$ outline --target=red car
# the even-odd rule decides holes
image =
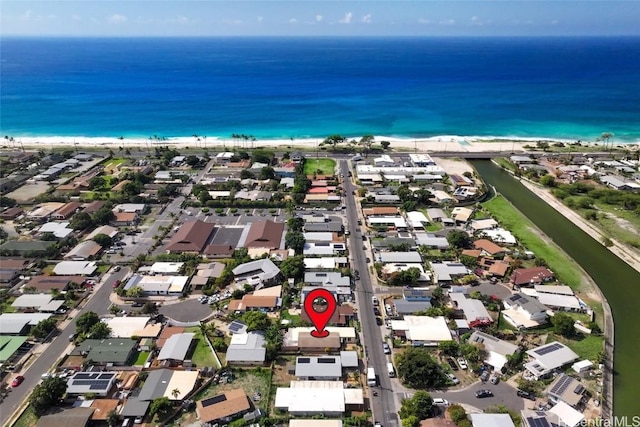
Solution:
[[[22,376],[18,376],[12,381],[11,385],[13,388],[17,387],[24,381],[24,377]]]
[[[118,288],[120,286],[121,282],[120,280],[116,280],[113,285],[113,288]]]

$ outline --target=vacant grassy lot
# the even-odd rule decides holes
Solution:
[[[584,335],[578,339],[567,339],[554,334],[549,336],[546,342],[551,342],[556,340],[564,344],[570,348],[582,359],[586,359],[594,361],[598,360],[598,356],[604,347],[604,340],[602,336]]]
[[[200,328],[196,327],[186,328],[184,332],[192,332],[196,334],[194,338],[197,342],[195,349],[191,358],[192,362],[198,367],[202,367],[209,366],[217,367],[217,364],[209,346],[204,338],[201,333]]]
[[[577,263],[552,242],[545,237],[539,229],[516,209],[503,197],[499,195],[489,201],[482,204],[500,224],[504,228],[511,231],[521,244],[529,250],[533,251],[537,257],[542,258],[546,261],[549,267],[556,275],[558,279],[570,286],[575,290],[581,288],[582,278],[582,273],[580,268]]]
[[[117,166],[126,162],[127,162],[127,159],[123,158],[116,158],[108,161],[105,165],[105,169],[108,169],[117,167]]]
[[[322,175],[334,175],[336,163],[335,160],[326,158],[321,158],[317,159],[308,159],[305,161],[304,172],[307,175],[311,175],[315,174]]]

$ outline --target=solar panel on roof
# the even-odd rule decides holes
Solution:
[[[585,389],[583,385],[579,384],[578,384],[574,390],[574,393],[577,394],[581,394],[583,393]]]
[[[318,358],[317,361],[320,365],[320,363],[329,364],[334,364],[335,362],[335,358]]]
[[[572,378],[567,376],[563,376],[555,383],[551,390],[551,394],[561,395],[565,392],[571,383],[573,379]]]
[[[84,379],[90,379],[92,374],[88,373],[77,373],[76,375],[75,373],[74,379],[80,379],[78,380]]]
[[[90,390],[99,390],[106,389],[108,386],[108,382],[103,382],[105,383],[98,383],[90,385]]]
[[[536,350],[534,352],[539,355],[545,355],[552,352],[562,348],[563,346],[558,343],[554,343]]]
[[[221,395],[215,396],[211,398],[205,399],[201,401],[202,406],[205,407],[211,406],[211,405],[226,401],[227,400],[226,395],[222,394]]]
[[[103,374],[99,375],[97,379],[99,379],[103,380],[108,379],[110,380],[114,375],[115,374],[109,373],[107,374]]]
[[[538,418],[530,417],[528,418],[527,419],[527,424],[531,427],[550,427],[550,425],[547,419],[543,417]]]
[[[310,363],[310,358],[298,358],[297,363],[304,363],[306,364]]]

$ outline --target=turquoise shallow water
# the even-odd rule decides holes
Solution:
[[[259,138],[321,138],[333,133],[353,136],[368,134],[415,137],[441,135],[551,137],[592,140],[605,131],[614,132],[616,141],[640,142],[640,38],[473,39],[461,38],[259,38],[125,39],[36,39],[4,38],[0,40],[1,58],[0,132],[14,136],[42,136],[46,135],[131,137],[208,135],[228,138],[233,133],[251,134]]]

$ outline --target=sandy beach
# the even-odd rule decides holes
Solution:
[[[149,148],[157,146],[171,146],[177,148],[198,148],[216,151],[265,147],[280,147],[284,149],[298,149],[315,150],[324,138],[286,139],[262,139],[253,141],[240,139],[213,137],[176,137],[156,139],[150,138],[81,137],[47,136],[49,137],[15,137],[12,141],[4,140],[3,146],[7,148],[50,149],[62,147],[98,147],[111,149],[121,147],[142,147]],[[468,137],[452,135],[443,135],[425,138],[406,138],[383,136],[375,136],[375,144],[384,141],[389,141],[391,150],[398,151],[443,152],[482,152],[491,151],[518,152],[524,151],[523,145],[534,145],[538,141],[572,143],[577,141],[552,138],[532,138],[501,136],[472,136]],[[346,137],[358,141],[362,136]],[[583,145],[596,145],[583,142]]]

